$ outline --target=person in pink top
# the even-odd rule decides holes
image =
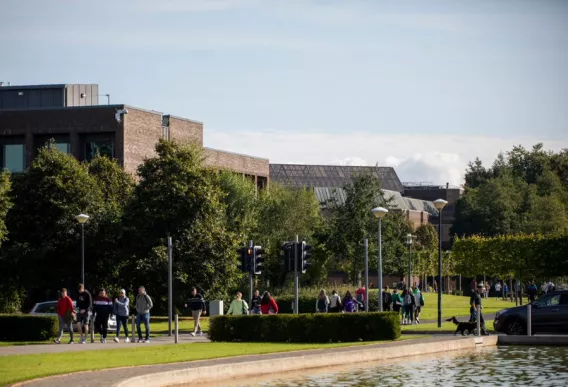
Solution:
[[[262,298],[260,305],[262,315],[263,314],[277,314],[279,310],[276,302],[273,297],[272,297],[268,291],[265,291]]]
[[[73,333],[73,321],[75,313],[72,300],[67,294],[67,289],[62,287],[60,299],[57,302],[56,306],[56,310],[59,321],[59,333],[58,338],[54,340],[56,344],[60,344],[63,334],[66,324],[69,329],[70,333],[70,339],[69,344],[74,344]]]

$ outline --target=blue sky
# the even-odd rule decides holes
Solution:
[[[391,1],[262,1],[258,0],[100,1],[42,1],[0,0],[0,41],[3,54],[0,63],[0,80],[19,84],[52,83],[99,83],[101,93],[109,93],[113,101],[204,121],[206,146],[267,157],[276,162],[367,164],[394,165],[403,181],[426,181],[460,183],[467,161],[477,156],[490,163],[498,152],[519,143],[528,146],[540,141],[554,151],[568,146],[568,2],[563,0]]]

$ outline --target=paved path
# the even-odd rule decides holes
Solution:
[[[324,356],[327,354],[337,352],[338,350],[347,352],[360,350],[361,346],[352,346],[354,347],[335,348],[288,352],[260,355],[254,355],[242,356],[220,359],[187,362],[133,367],[81,372],[65,375],[43,378],[17,384],[13,386],[32,387],[45,387],[62,386],[85,387],[110,387],[121,381],[132,377],[150,373],[162,372],[206,366],[227,364],[227,365],[258,360],[269,359],[282,359],[291,358],[307,354],[320,354]],[[408,340],[379,344],[373,344],[365,346],[366,349],[377,347],[394,347],[408,345],[414,342],[428,343],[429,342],[438,342],[448,340],[459,340],[463,338],[447,337],[438,337],[432,338],[428,338]]]
[[[0,347],[0,356],[37,354],[50,353],[60,353],[65,352],[110,349],[119,349],[130,348],[134,346],[146,346],[170,344],[174,344],[174,337],[162,336],[153,338],[149,343],[126,343],[122,342],[116,343],[110,338],[105,345],[99,342],[84,344],[67,344],[65,341],[58,345],[54,343],[50,344],[26,345],[19,345]],[[179,343],[209,342],[205,336],[199,337],[193,337],[189,335],[179,335]]]

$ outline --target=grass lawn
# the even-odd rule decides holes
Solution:
[[[470,305],[468,296],[464,296],[442,295],[442,314],[443,318],[449,318],[453,316],[468,316]],[[420,320],[437,320],[437,294],[433,293],[424,293],[425,303],[420,316]],[[483,312],[485,314],[494,313],[499,310],[515,306],[515,304],[508,301],[504,301],[501,299],[490,298],[482,300]]]
[[[437,323],[432,323],[409,325],[402,325],[401,329],[403,333],[418,331],[442,331],[455,332],[457,326],[451,322],[447,322],[443,321],[441,328],[438,328]],[[485,322],[487,330],[493,330],[493,320],[486,320]]]
[[[50,354],[4,356],[0,358],[0,385],[10,384],[19,381],[72,372],[129,366],[170,363],[236,356],[311,349],[332,348],[359,345],[373,344],[379,342],[367,342],[363,343],[304,344],[272,343],[200,343],[152,346],[136,346],[119,350],[108,350],[86,351]],[[419,336],[404,336],[402,340],[414,338]]]

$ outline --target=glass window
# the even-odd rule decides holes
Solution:
[[[56,143],[55,146],[59,151],[64,153],[69,154],[70,152],[70,144],[68,143]]]
[[[92,142],[86,143],[85,156],[86,160],[89,161],[93,159],[97,154],[111,158],[115,157],[114,156],[114,143],[107,141],[103,141],[99,142]]]
[[[12,144],[8,145],[4,145],[4,168],[8,169],[10,172],[15,173],[23,172],[25,168],[25,149],[23,144]]]
[[[558,295],[550,296],[545,296],[537,300],[536,303],[540,306],[554,306],[559,304],[560,299],[560,295],[556,294]]]

